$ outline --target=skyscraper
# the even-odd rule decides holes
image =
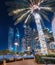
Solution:
[[[8,48],[11,52],[13,49],[13,42],[14,36],[14,32],[13,28],[9,28],[8,37]]]
[[[35,50],[40,49],[40,43],[37,30],[35,29],[32,30],[29,25],[26,25],[24,31],[24,39],[26,40],[25,44],[26,43],[25,47],[26,45],[26,50],[30,47],[31,50]],[[22,44],[24,45],[23,42]]]
[[[30,26],[28,25],[27,24],[24,31],[26,43],[26,48],[27,50],[29,46],[31,49],[32,45],[32,36],[31,31],[32,33]]]
[[[38,33],[36,29],[33,29],[33,31],[32,35],[34,35],[32,37],[34,42],[33,43],[34,50],[37,49],[39,49],[40,44],[38,36]]]
[[[16,50],[17,52],[21,49],[19,48],[20,46],[20,37],[18,28],[16,28],[15,37],[15,43],[19,44],[18,45],[18,46]]]
[[[22,39],[22,50],[23,52],[26,51],[26,41],[24,36]]]

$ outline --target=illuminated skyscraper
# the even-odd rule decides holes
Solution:
[[[26,50],[29,46],[31,49],[32,45],[32,38],[31,29],[29,25],[28,24],[25,28],[24,32],[25,36],[26,44]]]
[[[25,34],[24,39],[27,41],[25,43],[27,44],[25,45],[26,47],[27,50],[29,46],[31,49],[32,50],[34,50],[38,48],[39,50],[40,48],[40,42],[38,37],[38,33],[36,29],[34,29],[32,30],[28,24],[27,26],[25,26],[24,34],[25,32],[24,36]]]
[[[32,32],[33,37],[32,41],[33,39],[33,43],[34,51],[36,48],[36,50],[40,48],[40,44],[38,36],[38,33],[36,29],[33,29],[33,34]]]
[[[13,42],[14,36],[14,32],[13,28],[9,28],[8,37],[8,48],[11,52],[13,49]]]
[[[26,51],[26,41],[24,37],[22,39],[22,50],[23,52]]]
[[[20,50],[19,46],[20,48],[20,37],[18,28],[16,28],[15,39],[15,43],[18,43],[19,47],[18,46],[16,51],[18,52]]]
[[[48,47],[52,44],[50,43],[54,41],[53,35],[53,32],[51,30],[50,32],[48,28],[45,28],[44,31],[45,39],[47,43],[47,48],[49,49],[51,47]]]

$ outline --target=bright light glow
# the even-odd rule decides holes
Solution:
[[[34,10],[40,8],[36,5],[33,5],[33,8]]]
[[[10,49],[13,50],[13,48]]]
[[[17,34],[18,37],[21,35]]]
[[[31,48],[30,47],[29,45],[27,49],[29,52]]]
[[[24,28],[26,28],[26,25],[24,25]]]
[[[18,43],[16,42],[13,44],[16,46],[18,46]]]
[[[37,13],[32,14],[36,17],[34,18],[38,20],[41,19],[40,15]],[[38,22],[38,21],[37,20],[37,22]]]
[[[13,51],[13,47],[9,47],[11,48],[8,50]]]
[[[12,12],[15,14],[19,12],[21,11],[19,9]]]
[[[52,33],[52,31],[49,32]]]
[[[29,8],[25,8],[23,9],[18,9],[13,11],[14,14],[16,14]]]
[[[40,10],[40,7],[37,5],[33,5],[31,6],[30,7],[31,13],[33,13],[33,11],[37,9]]]

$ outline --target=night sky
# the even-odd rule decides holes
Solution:
[[[12,18],[13,17],[8,16],[7,6],[5,4],[6,0],[0,0],[0,50],[3,50],[8,48],[8,31],[9,27],[13,27],[15,29],[17,26],[19,28],[20,36],[23,36],[24,29],[23,31],[24,28],[23,27],[23,21],[16,26],[13,25],[13,21],[14,22]],[[51,31],[51,22],[52,18],[51,20],[52,12],[49,16],[50,20],[50,22],[48,22],[44,20],[45,26],[49,28]],[[34,22],[30,23],[32,28],[35,27],[35,24],[32,23]]]

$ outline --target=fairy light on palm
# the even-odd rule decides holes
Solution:
[[[13,24],[16,25],[24,19],[25,19],[25,22],[23,23],[26,23],[32,18],[31,15],[35,17],[32,19],[35,19],[36,24],[39,36],[39,39],[41,47],[41,53],[44,54],[48,54],[47,49],[47,48],[45,40],[44,34],[42,30],[41,21],[42,18],[41,15],[48,21],[49,21],[49,19],[47,15],[47,12],[45,11],[49,11],[54,13],[55,9],[54,8],[54,3],[55,1],[53,0],[51,1],[49,0],[48,3],[44,1],[46,0],[20,0],[16,1],[14,0],[14,1],[6,3],[7,5],[11,7],[9,10],[9,14],[10,16],[14,16],[15,23]],[[19,5],[19,3],[20,3],[20,4]],[[41,34],[40,35],[40,33],[41,33]],[[43,40],[44,40],[44,41],[43,42]],[[42,45],[42,43],[43,43],[43,44]],[[43,46],[44,46],[44,47],[43,48]],[[44,48],[45,48],[45,49],[44,50]]]

